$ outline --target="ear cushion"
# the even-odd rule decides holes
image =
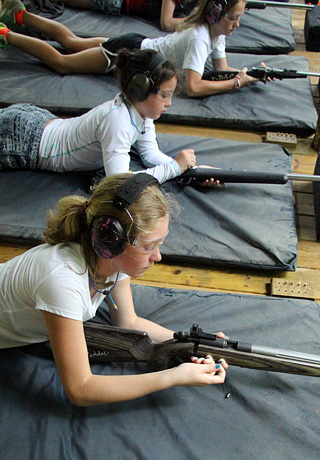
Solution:
[[[136,102],[144,100],[149,92],[153,85],[153,81],[147,75],[147,73],[143,73],[138,71],[135,71],[130,80],[127,86],[126,93],[127,97],[132,101]]]
[[[126,233],[120,221],[114,217],[108,216],[102,216],[93,220],[91,232],[91,242],[94,250],[100,257],[108,259],[118,256],[123,251],[126,241]]]
[[[224,12],[227,6],[228,5],[227,0],[213,0],[208,2],[206,14],[206,19],[209,24],[214,24],[218,23],[221,19]]]
[[[128,82],[126,90],[126,94],[129,99],[134,102],[142,101],[147,98],[148,95],[154,84],[152,78],[157,69],[161,67],[167,60],[161,53],[157,52],[157,53],[153,55],[145,71],[141,70],[134,70]]]

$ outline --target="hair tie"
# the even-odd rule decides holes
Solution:
[[[88,201],[87,200],[83,202],[83,210],[86,214],[86,212],[88,205]]]

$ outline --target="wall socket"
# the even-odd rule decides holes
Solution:
[[[312,283],[309,281],[301,279],[297,280],[290,280],[283,278],[271,278],[271,295],[274,296],[289,297],[310,299],[314,299],[314,292]]]
[[[265,142],[270,143],[271,143],[282,144],[280,145],[295,147],[297,144],[297,137],[295,134],[275,132],[266,132],[265,141]]]

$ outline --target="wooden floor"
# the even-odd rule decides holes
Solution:
[[[262,295],[269,295],[271,278],[281,278],[295,284],[299,282],[313,286],[314,297],[318,302],[320,298],[320,245],[316,239],[313,196],[311,183],[301,182],[293,182],[296,207],[296,213],[297,231],[299,244],[297,272],[270,272],[214,268],[205,266],[196,268],[185,265],[172,265],[161,263],[154,265],[141,279],[132,281],[136,283],[179,288],[194,289]],[[156,126],[158,133],[170,133],[236,140],[257,143],[265,142],[263,133],[173,125],[169,125],[158,122]],[[317,153],[311,146],[313,136],[306,138],[299,138],[296,148],[289,148],[293,155],[292,171],[296,173],[313,174]],[[306,51],[304,41],[304,26],[305,10],[292,10],[292,24],[297,45],[293,55],[304,56],[308,58],[310,71],[320,72],[320,53]],[[0,246],[0,262],[3,262],[26,250],[25,248],[17,248]],[[310,77],[316,106],[319,110],[318,77]],[[296,0],[292,3],[305,3]]]

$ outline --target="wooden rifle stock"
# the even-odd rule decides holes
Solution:
[[[205,357],[209,354],[216,360],[225,359],[229,365],[259,370],[318,377],[320,377],[320,356],[268,347],[255,346],[247,343],[243,343],[228,339],[222,339],[213,334],[206,333],[194,323],[189,333],[182,331],[175,333],[173,339],[162,342],[153,342],[146,332],[119,328],[91,322],[87,322],[83,324],[88,350],[90,362],[146,362],[153,371],[165,369],[172,365],[172,360],[177,359],[184,362],[190,362],[191,356]]]
[[[311,181],[313,182],[320,181],[320,176],[314,175],[310,175],[271,173],[254,171],[238,170],[226,170],[211,168],[194,167],[189,169],[176,179],[177,183],[184,185],[189,185],[193,182],[202,182],[208,179],[214,178],[222,183],[241,183],[264,184],[286,184],[289,180],[304,181]]]

